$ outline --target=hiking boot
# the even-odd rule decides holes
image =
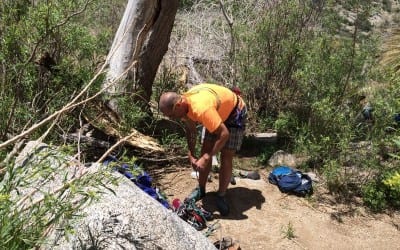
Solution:
[[[187,198],[188,199],[194,200],[196,202],[203,198],[204,196],[205,198],[205,189],[198,186],[198,187],[195,188],[192,192]]]
[[[221,216],[226,216],[228,215],[230,211],[229,206],[226,200],[225,196],[223,196],[217,195],[216,202],[217,208],[220,213]]]

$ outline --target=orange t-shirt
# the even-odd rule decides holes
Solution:
[[[219,127],[221,123],[227,119],[232,111],[236,104],[236,100],[237,96],[229,89],[225,87],[219,85],[203,83],[195,86],[187,92],[183,94],[186,98],[189,105],[189,109],[187,115],[188,118],[194,121],[202,124],[206,129],[212,133]]]

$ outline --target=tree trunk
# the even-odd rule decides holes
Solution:
[[[135,94],[136,99],[145,104],[148,103],[152,94],[152,85],[159,65],[168,48],[171,33],[178,5],[178,0],[129,0],[125,11],[108,56],[109,60],[109,69],[103,86],[109,86],[107,93],[111,97],[116,95]],[[115,100],[111,99],[109,107],[118,114],[118,107]]]
[[[86,115],[86,119],[95,127],[99,129],[108,135],[120,139],[145,153],[151,153],[155,158],[155,153],[161,153],[164,151],[154,139],[144,135],[133,128],[130,129],[129,136],[122,131],[118,130],[121,123],[121,115],[118,110],[117,97],[123,97],[129,95],[133,95],[133,101],[140,104],[144,111],[149,111],[148,105],[152,92],[152,85],[159,65],[168,48],[171,33],[178,5],[178,0],[129,0],[109,53],[107,59],[108,59],[107,72],[103,87],[107,87],[105,94],[108,100],[108,103],[99,102],[95,102],[88,113]]]

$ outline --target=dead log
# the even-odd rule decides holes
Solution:
[[[118,128],[122,128],[121,123],[117,117],[109,107],[102,102],[96,101],[89,106],[87,110],[84,114],[86,121],[95,128],[101,131],[107,135],[114,138],[117,141],[128,136],[125,140],[123,144],[131,146],[143,156],[148,156],[150,155],[156,159],[161,157],[162,158],[164,157],[165,151],[163,147],[153,138],[142,133],[133,128],[131,128],[129,132],[121,132],[125,130]]]

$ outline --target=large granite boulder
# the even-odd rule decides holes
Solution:
[[[101,197],[99,201],[87,207],[82,210],[83,217],[73,223],[73,228],[74,234],[64,238],[64,232],[59,230],[54,232],[52,236],[52,243],[44,249],[155,249],[216,249],[213,245],[202,233],[197,231],[171,211],[163,206],[140,189],[133,183],[126,178],[121,176],[119,179],[119,185],[113,188],[115,194],[107,190]]]
[[[101,186],[96,188],[97,199],[75,211],[78,216],[67,224],[54,225],[46,240],[40,249],[172,249],[215,249],[214,245],[201,232],[197,231],[190,225],[139,188],[130,180],[117,172],[110,171],[104,178],[113,178],[113,184],[106,187]],[[99,165],[85,166],[62,154],[56,149],[42,143],[30,142],[21,153],[16,161],[16,166],[24,171],[36,171],[44,161],[41,157],[46,156],[46,165],[50,166],[48,172],[52,172],[45,177],[38,178],[38,183],[32,183],[28,188],[19,190],[14,194],[16,199],[21,199],[17,195],[29,195],[33,188],[36,197],[27,199],[27,208],[32,200],[40,200],[46,193],[54,191],[60,186],[80,176],[78,173],[90,170],[91,174],[99,169]],[[64,160],[59,161],[62,156]],[[68,224],[68,228],[63,227]]]

